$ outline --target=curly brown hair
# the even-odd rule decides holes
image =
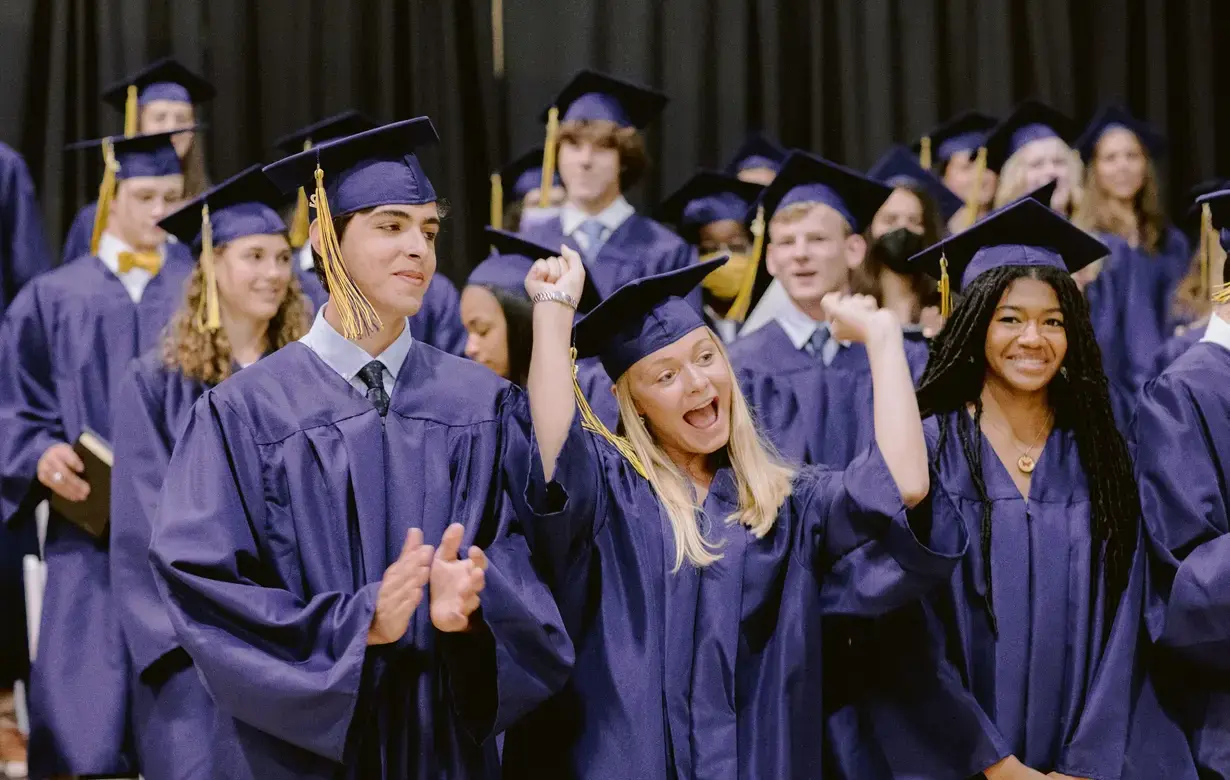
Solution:
[[[620,127],[609,120],[571,120],[560,124],[559,143],[567,142],[577,144],[583,141],[589,141],[599,147],[615,149],[619,153],[620,167],[620,189],[626,191],[638,183],[649,167],[649,158],[643,137],[636,127]]]
[[[231,375],[233,368],[233,358],[230,343],[223,327],[211,332],[201,332],[194,324],[194,319],[203,299],[205,286],[203,270],[198,262],[189,279],[183,303],[172,319],[165,333],[162,344],[163,362],[169,368],[178,370],[187,377],[215,386]],[[285,297],[269,324],[267,335],[267,351],[272,352],[302,337],[309,327],[309,310],[297,278],[293,273]]]

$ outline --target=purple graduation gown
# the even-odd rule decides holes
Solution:
[[[257,778],[487,778],[497,767],[493,736],[563,684],[571,668],[571,647],[550,594],[533,574],[509,495],[523,495],[528,446],[524,395],[483,367],[416,342],[399,371],[386,418],[307,347],[296,342],[236,374],[198,400],[171,459],[153,532],[150,555],[177,634],[221,710],[233,718],[244,763]],[[441,634],[431,625],[426,594],[402,641],[368,648],[367,636],[383,571],[398,557],[409,528],[422,527],[427,543],[436,544],[452,521],[466,526],[465,543],[483,546],[491,562],[480,611],[469,634]]]
[[[160,345],[133,362],[114,404],[113,445],[116,463],[112,473],[110,573],[119,621],[132,668],[132,725],[141,771],[147,777],[162,780],[209,780],[222,777],[240,779],[248,776],[238,759],[231,719],[221,716],[174,632],[150,564],[149,546],[160,493],[174,446],[191,413],[192,406],[208,386],[164,365]]]
[[[1186,731],[1201,777],[1230,777],[1230,620],[1230,559],[1227,555],[1230,531],[1230,351],[1216,344],[1201,341],[1190,348],[1156,379],[1144,387],[1134,429],[1137,477],[1152,556],[1153,587],[1146,619],[1150,637],[1160,646],[1166,669],[1156,682],[1169,712]]]
[[[695,249],[677,235],[655,221],[639,214],[632,214],[604,242],[594,260],[586,264],[587,272],[601,296],[605,298],[630,281],[684,267],[696,261]],[[564,236],[560,216],[522,227],[521,235],[526,239],[547,247],[556,247],[565,244],[580,252],[579,246],[572,238]],[[699,288],[693,296],[697,311],[702,308]]]
[[[841,348],[828,366],[818,357],[796,348],[780,325],[775,321],[737,341],[729,349],[742,390],[760,425],[783,456],[792,462],[811,465],[820,463],[842,469],[871,444],[874,438],[871,372],[865,347],[859,344]],[[911,336],[905,339],[906,356],[916,380],[926,366],[928,346],[922,339]]]
[[[932,638],[946,645],[946,654],[980,713],[982,734],[970,734],[971,742],[990,741],[994,759],[1012,753],[1032,769],[1100,780],[1118,780],[1123,769],[1129,725],[1141,670],[1137,650],[1145,589],[1144,542],[1137,543],[1128,584],[1113,615],[1105,615],[1105,589],[1100,568],[1091,566],[1090,497],[1073,435],[1057,426],[1048,438],[1034,471],[1029,502],[1025,501],[984,435],[977,434],[987,491],[993,503],[992,586],[999,637],[992,632],[984,603],[985,581],[981,546],[972,543],[948,587],[928,598],[928,614],[938,619],[943,634]],[[941,511],[953,511],[975,539],[981,531],[981,505],[957,435],[956,412],[926,420],[929,447],[941,486],[953,502],[935,505],[936,523]],[[954,777],[974,774],[989,765],[982,757],[974,764],[953,766]],[[943,452],[937,452],[939,425],[949,428]],[[885,748],[892,755],[899,747],[890,743]]]
[[[0,332],[0,443],[0,520],[11,523],[32,522],[32,508],[50,493],[36,479],[36,463],[47,447],[59,442],[73,443],[87,427],[109,440],[112,431],[111,400],[132,360],[158,343],[160,332],[182,301],[184,283],[193,266],[179,252],[168,252],[163,268],[145,289],[140,303],[133,303],[122,283],[97,257],[85,256],[35,279],[16,297]],[[129,673],[109,584],[108,546],[52,513],[44,549],[47,572],[38,657],[32,668],[30,764],[33,776],[57,773],[117,774],[132,768],[126,720]]]
[[[61,265],[89,253],[90,240],[92,236],[94,220],[97,208],[97,202],[92,202],[80,208],[75,216],[64,239],[61,255]]]
[[[1170,228],[1163,240],[1162,251],[1156,254],[1149,253],[1142,248],[1133,248],[1120,237],[1098,235],[1112,249],[1098,277],[1085,290],[1096,337],[1102,352],[1103,366],[1109,382],[1112,403],[1119,429],[1127,434],[1140,389],[1152,373],[1155,357],[1170,329],[1168,322],[1172,295],[1187,268],[1190,256],[1186,239],[1176,230]]]
[[[24,159],[10,147],[0,142],[0,317],[22,287],[33,278],[51,267],[51,256],[33,183]],[[14,681],[28,674],[28,662],[22,574],[22,555],[37,553],[37,539],[33,528],[11,528],[0,522],[0,603],[5,605],[0,618],[0,689],[11,688]]]
[[[964,530],[955,524],[916,536],[884,461],[874,448],[846,471],[807,469],[800,473],[769,534],[757,541],[743,527],[724,522],[739,501],[732,470],[719,469],[703,507],[711,539],[722,544],[723,561],[703,569],[686,564],[673,573],[674,543],[669,523],[651,487],[614,448],[574,420],[551,484],[543,484],[540,463],[532,466],[530,504],[538,513],[528,527],[535,561],[554,592],[577,649],[577,666],[566,689],[506,735],[504,762],[507,777],[642,778],[819,777],[820,613],[877,614],[907,602],[947,577],[966,546]]]
[[[1188,327],[1183,332],[1172,336],[1165,341],[1154,357],[1153,368],[1149,378],[1154,378],[1160,375],[1192,346],[1199,342],[1204,336],[1207,327],[1207,323]]]
[[[619,407],[612,391],[614,383],[604,369],[598,357],[578,361],[576,381],[592,410],[610,431],[616,431],[619,420]]]
[[[425,294],[420,312],[409,319],[411,333],[415,339],[456,356],[463,356],[467,337],[460,313],[460,294],[452,281],[438,272],[433,277]],[[316,310],[320,310],[329,297],[313,270],[298,269],[296,273],[303,289]]]

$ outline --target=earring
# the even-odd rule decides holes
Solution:
[[[1069,379],[1069,375],[1066,366],[1060,368],[1059,374],[1065,381]]]

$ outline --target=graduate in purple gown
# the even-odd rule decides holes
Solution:
[[[745,220],[747,213],[763,190],[762,186],[741,180],[732,175],[714,171],[700,170],[655,209],[657,218],[674,227],[682,238],[697,249],[699,263],[724,255],[729,260],[702,283],[704,308],[703,313],[707,324],[728,344],[735,340],[742,318],[731,317],[730,312],[746,280],[755,276],[756,242]],[[761,227],[752,228],[763,232]]]
[[[947,658],[982,722],[934,734],[931,743],[899,741],[883,722],[888,702],[910,691],[882,691],[883,700],[867,705],[868,718],[885,735],[880,744],[898,773],[947,757],[950,777],[974,775],[989,754],[1004,759],[983,771],[989,779],[1039,776],[1109,779],[1120,778],[1142,669],[1137,653],[1145,585],[1144,546],[1140,539],[1140,512],[1127,445],[1117,431],[1092,329],[1071,273],[1106,255],[1106,246],[1029,197],[917,256],[915,262],[961,294],[960,300],[938,337],[917,394],[926,425],[934,488],[952,499],[945,506],[975,539],[950,584],[927,599],[935,651]],[[950,737],[979,747],[945,753]],[[947,716],[945,710],[932,710],[925,727]]]
[[[1227,557],[1223,549],[1230,533],[1230,322],[1230,281],[1223,262],[1214,277],[1214,308],[1203,337],[1143,389],[1134,425],[1136,470],[1146,527],[1153,552],[1154,595],[1147,614],[1148,632],[1158,647],[1156,684],[1171,716],[1189,736],[1191,753],[1202,777],[1230,777],[1230,637],[1224,618],[1227,607]],[[1230,189],[1206,196],[1201,202],[1210,204],[1222,247],[1230,247]],[[1156,719],[1140,728],[1145,735],[1157,727]],[[1147,743],[1138,761],[1150,759]],[[1147,772],[1136,772],[1133,777],[1148,777]]]
[[[649,162],[640,130],[661,113],[668,100],[662,93],[591,71],[582,71],[559,93],[547,115],[558,116],[558,129],[549,121],[546,161],[558,160],[558,170],[567,194],[559,216],[522,227],[520,233],[533,242],[554,248],[566,244],[582,254],[596,289],[605,296],[629,281],[692,264],[696,253],[682,239],[652,219],[639,215],[622,194],[635,184]]]
[[[0,460],[0,519],[7,523],[33,523],[33,507],[54,492],[67,501],[83,501],[92,488],[78,475],[83,466],[72,447],[87,429],[108,440],[112,431],[112,400],[131,361],[157,344],[160,333],[179,304],[191,266],[180,254],[167,251],[165,233],[157,224],[182,197],[183,179],[170,134],[102,140],[108,171],[100,208],[96,250],[27,283],[7,311],[0,338]],[[44,549],[47,575],[37,659],[32,668],[30,766],[33,777],[61,774],[122,774],[133,769],[127,723],[129,674],[109,583],[107,538],[95,538],[52,510]]]
[[[920,137],[911,147],[917,155],[920,166],[934,172],[948,189],[962,199],[964,207],[948,219],[947,228],[949,232],[958,232],[987,214],[991,208],[998,182],[997,173],[986,166],[986,134],[998,124],[996,117],[974,110],[966,110],[955,115]]]
[[[183,171],[185,197],[196,197],[209,186],[202,144],[193,128],[198,124],[198,106],[213,100],[216,91],[212,84],[172,58],[167,57],[154,62],[108,88],[102,95],[104,101],[124,114],[124,135],[152,134],[181,129],[171,138]],[[75,217],[65,237],[61,255],[62,264],[88,253],[97,202],[82,207]]]
[[[425,116],[327,142],[264,169],[284,193],[312,187],[317,213],[309,232],[332,292],[306,337],[244,369],[198,399],[171,458],[154,525],[150,553],[175,632],[221,712],[233,720],[241,763],[257,778],[488,778],[497,768],[493,736],[563,684],[571,665],[571,648],[550,595],[534,575],[513,514],[522,503],[529,452],[522,392],[482,367],[416,341],[406,326],[432,281],[440,219],[436,194],[414,152],[438,138]]]
[[[854,290],[875,297],[881,306],[893,310],[909,331],[930,336],[940,328],[939,295],[934,280],[908,265],[909,257],[946,236],[948,223],[963,206],[962,200],[931,172],[919,165],[915,156],[904,146],[895,146],[885,153],[868,172],[869,177],[893,188],[892,193],[878,209],[866,229],[868,247],[864,260],[854,271]]]
[[[494,252],[472,271],[462,294],[461,303],[462,320],[468,334],[465,353],[467,357],[488,367],[498,375],[524,388],[529,368],[532,340],[531,304],[525,289],[525,279],[535,260],[556,256],[559,250],[538,245],[510,232],[487,228],[484,236]],[[612,390],[613,384],[596,359],[579,362],[577,382],[590,407],[607,426],[613,428],[618,423],[618,410]],[[579,303],[579,312],[586,313],[597,304],[600,296],[587,277],[584,292]]]
[[[164,219],[160,225],[186,246],[194,246],[200,255],[183,300],[161,342],[134,362],[113,404],[115,461],[111,489],[110,571],[120,624],[133,669],[132,724],[142,775],[151,778],[242,778],[246,772],[232,760],[236,752],[230,719],[221,717],[175,633],[150,567],[149,548],[161,490],[173,449],[198,397],[242,367],[302,337],[309,325],[308,305],[295,281],[286,226],[275,209],[284,198],[256,165],[204,193]]]
[[[910,601],[947,578],[967,543],[960,525],[929,522],[929,513],[910,513],[930,492],[924,442],[899,321],[865,297],[828,296],[824,304],[836,337],[865,343],[875,378],[875,443],[846,470],[789,467],[764,443],[752,420],[720,340],[685,298],[722,259],[630,283],[575,324],[576,355],[598,357],[616,385],[621,411],[621,436],[599,426],[573,403],[570,351],[573,315],[585,272],[581,257],[569,250],[535,265],[526,283],[536,308],[529,392],[537,449],[530,481],[530,506],[540,514],[527,526],[536,562],[554,591],[577,650],[577,665],[568,687],[505,737],[505,772],[512,777],[639,778],[821,777],[824,748],[818,727],[821,689],[820,616],[825,613],[877,614]]]
[[[1087,292],[1121,430],[1128,430],[1141,385],[1152,375],[1156,357],[1171,329],[1172,298],[1189,265],[1192,250],[1184,234],[1170,223],[1163,210],[1154,162],[1165,152],[1165,140],[1152,126],[1138,120],[1118,105],[1101,109],[1075,144],[1087,163],[1081,200],[1073,216],[1074,223],[1102,239],[1113,250]]]
[[[742,390],[761,426],[781,454],[794,463],[846,467],[873,439],[871,375],[865,346],[831,338],[821,301],[827,293],[849,291],[852,270],[863,261],[867,245],[862,233],[893,190],[860,174],[804,152],[792,152],[773,184],[764,191],[761,199],[768,231],[755,289],[766,290],[770,275],[780,281],[789,297],[789,306],[773,322],[735,342],[730,351]],[[926,362],[926,347],[922,340],[910,338],[905,348],[915,376]]]
[[[741,181],[765,187],[772,183],[788,153],[786,149],[762,132],[750,132],[733,155],[725,167],[725,172]]]

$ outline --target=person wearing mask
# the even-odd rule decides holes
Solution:
[[[696,249],[701,263],[723,254],[728,261],[702,283],[705,320],[728,345],[736,339],[740,322],[729,315],[740,292],[755,275],[753,252],[756,242],[744,219],[764,187],[716,171],[700,170],[660,204],[654,214],[663,222],[674,226],[681,237]],[[754,226],[753,230],[764,230]]]
[[[112,435],[113,399],[132,360],[157,345],[161,332],[179,306],[193,264],[179,252],[168,251],[167,235],[158,223],[182,201],[184,179],[172,132],[153,135],[109,138],[89,143],[102,146],[106,169],[96,219],[96,247],[89,253],[34,279],[18,294],[0,327],[0,449],[0,521],[10,524],[34,523],[33,507],[54,495],[45,541],[46,580],[37,657],[30,675],[30,772],[36,778],[63,774],[118,776],[134,770],[127,725],[130,678],[110,581],[105,517],[77,525],[56,507],[81,503],[107,484],[91,484],[82,474],[85,465],[75,446],[87,438],[105,443]]]
[[[543,177],[553,176],[555,160],[567,195],[558,217],[522,227],[522,236],[542,246],[567,245],[577,250],[586,262],[593,284],[600,294],[607,295],[629,281],[692,264],[695,252],[682,239],[654,220],[638,214],[623,194],[637,183],[649,163],[641,130],[660,114],[668,99],[657,91],[592,71],[582,71],[562,89],[547,112],[548,130]]]
[[[133,672],[131,723],[141,771],[145,777],[173,780],[207,777],[242,778],[249,775],[234,761],[236,737],[218,711],[172,626],[149,564],[149,545],[168,464],[180,434],[199,395],[255,361],[302,337],[309,323],[308,306],[295,280],[286,226],[276,210],[283,198],[256,165],[203,193],[162,220],[161,226],[200,255],[181,304],[157,346],[133,362],[114,402],[113,446],[116,458],[111,481],[110,575],[119,620]]]
[[[124,115],[124,136],[157,134],[177,130],[172,139],[184,180],[184,197],[196,197],[209,186],[209,181],[202,142],[198,134],[199,114],[198,107],[212,100],[217,92],[212,84],[171,57],[166,57],[147,66],[107,88],[101,99]],[[97,202],[81,207],[66,234],[61,254],[61,264],[66,263],[91,251],[91,231],[97,207]]]

